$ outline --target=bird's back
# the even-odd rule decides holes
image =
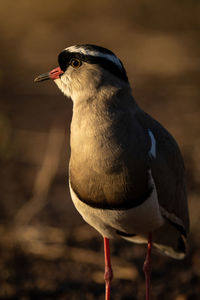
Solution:
[[[186,235],[189,230],[189,222],[188,209],[186,189],[185,180],[185,175],[184,164],[182,156],[178,146],[175,140],[169,132],[158,122],[150,116],[141,110],[136,114],[136,118],[145,131],[146,130],[150,129],[153,134],[155,138],[156,144],[156,156],[150,160],[150,166],[152,173],[152,175],[155,181],[158,195],[159,203],[162,209],[162,213],[166,215],[166,217],[171,214],[171,221],[172,223],[174,218],[175,223],[180,225],[180,230]]]

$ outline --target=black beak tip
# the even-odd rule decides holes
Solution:
[[[47,80],[51,79],[50,76],[49,72],[47,73],[45,73],[36,77],[34,80],[34,82],[38,82]]]

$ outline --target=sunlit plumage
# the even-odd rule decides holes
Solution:
[[[84,219],[104,237],[107,247],[109,238],[121,237],[136,243],[144,243],[149,242],[149,247],[153,246],[160,251],[169,256],[179,259],[184,258],[186,251],[186,241],[189,225],[187,198],[185,189],[184,166],[180,151],[173,137],[155,120],[141,109],[136,103],[132,95],[132,91],[123,65],[113,52],[104,48],[93,45],[76,45],[63,50],[58,57],[59,67],[51,72],[38,76],[35,81],[39,81],[47,79],[53,79],[61,91],[73,101],[73,114],[71,126],[71,154],[69,168],[69,180],[71,196],[75,206]],[[110,298],[110,281],[112,277],[111,266],[106,269],[106,299]],[[149,278],[150,274],[148,270],[151,248],[148,252],[146,263],[144,268],[147,275],[147,299],[149,299]]]

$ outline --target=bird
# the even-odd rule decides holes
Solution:
[[[184,162],[178,145],[170,133],[157,121],[142,109],[134,99],[131,86],[123,63],[112,51],[104,47],[90,44],[81,44],[68,47],[61,51],[58,57],[58,67],[35,78],[35,82],[52,79],[67,98],[71,98],[73,105],[70,140],[71,154],[69,164],[69,186],[72,200],[76,208],[86,222],[96,229],[102,236],[104,240],[105,264],[105,299],[110,300],[111,281],[113,277],[110,254],[110,239],[120,237],[129,241],[142,244],[147,244],[147,252],[143,267],[146,285],[146,300],[150,299],[151,252],[153,247],[163,254],[176,259],[183,259],[187,252],[187,238],[189,231],[189,223],[188,208]]]

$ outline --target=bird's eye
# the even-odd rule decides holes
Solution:
[[[77,59],[73,59],[70,61],[70,65],[74,68],[79,68],[82,64],[81,60]]]

